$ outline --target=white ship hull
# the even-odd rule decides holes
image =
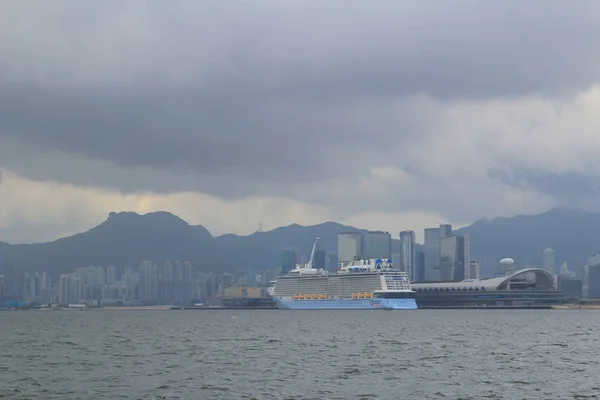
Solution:
[[[402,310],[413,310],[418,308],[415,299],[327,299],[303,300],[285,299],[278,297],[274,297],[274,299],[280,309],[293,310],[369,310],[377,309]]]

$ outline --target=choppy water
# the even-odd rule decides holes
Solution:
[[[550,399],[600,397],[600,312],[592,310],[499,310],[489,311],[463,310],[373,311],[278,311],[112,311],[68,312],[0,312],[0,398],[15,399],[299,399]]]

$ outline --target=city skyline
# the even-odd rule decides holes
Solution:
[[[37,304],[85,304],[93,306],[130,305],[155,305],[188,304],[194,301],[209,301],[227,296],[227,289],[234,287],[265,287],[279,272],[272,269],[257,270],[250,267],[232,272],[208,272],[200,271],[188,261],[173,260],[160,263],[146,260],[136,265],[119,270],[113,266],[93,266],[79,267],[68,273],[52,277],[46,270],[29,273],[16,266],[8,264],[0,266],[0,302],[5,301],[24,301]]]
[[[288,273],[299,264],[308,263],[309,257],[306,246],[282,248],[277,265],[261,262],[237,270],[232,274],[226,271],[213,272],[205,270],[207,265],[193,265],[189,260],[181,259],[162,261],[140,259],[118,267],[111,265],[79,266],[67,274],[36,267],[35,271],[27,270],[0,253],[0,298],[31,302],[60,304],[83,303],[91,305],[124,304],[135,305],[186,304],[192,301],[204,301],[227,294],[227,288],[267,285],[276,276]],[[426,243],[418,248],[414,240],[415,232],[410,230],[399,231],[400,240],[393,241],[389,232],[377,231],[347,231],[348,227],[336,226],[339,231],[335,237],[337,253],[318,246],[314,251],[313,267],[335,273],[341,265],[357,259],[390,258],[395,267],[407,273],[410,280],[417,283],[453,282],[506,275],[505,260],[473,259],[471,252],[471,234],[454,230],[450,224],[439,224],[435,227],[424,228]],[[555,278],[555,285],[574,295],[581,292],[583,297],[597,296],[596,276],[600,255],[588,256],[586,265],[576,274],[564,260],[559,266],[556,260],[562,256],[550,247],[541,247],[539,263],[531,265],[516,264],[518,270],[539,266]],[[124,213],[110,215],[104,226],[95,228],[105,233],[125,231],[135,235],[126,224],[153,230],[161,226],[178,226],[193,229],[194,236],[201,232],[212,238],[208,232],[199,227],[191,227],[174,215],[167,213],[144,215]],[[574,215],[564,210],[554,210],[550,217],[565,221],[565,216]],[[511,272],[514,260],[508,260]],[[284,233],[278,230],[273,233],[279,235]],[[291,236],[298,240],[297,232]],[[263,236],[269,232],[257,232]],[[472,236],[477,241],[478,234]],[[154,223],[154,229],[148,223]]]
[[[78,267],[74,271],[54,277],[45,270],[29,273],[10,263],[0,265],[0,298],[17,300],[40,304],[85,304],[89,306],[187,304],[193,301],[205,301],[228,296],[227,288],[267,286],[276,276],[289,272],[295,265],[287,265],[285,254],[291,253],[293,263],[306,263],[308,258],[302,252],[293,248],[282,250],[281,266],[274,269],[263,267],[254,268],[249,266],[233,273],[200,271],[188,261],[173,260],[164,262],[144,261],[135,266],[118,269],[113,266],[96,266]],[[378,231],[373,238],[365,240],[372,232],[338,234],[338,249],[349,249],[342,243],[351,238],[356,254],[352,258],[370,258],[369,254],[383,249],[390,252],[380,258],[391,257],[400,261],[397,267],[409,274],[412,282],[457,282],[467,279],[479,279],[481,271],[479,263],[469,258],[469,235],[459,236],[454,233],[449,225],[440,224],[436,229],[446,236],[437,236],[440,243],[437,271],[437,278],[421,280],[414,278],[414,274],[428,276],[424,256],[426,249],[417,251],[415,269],[406,268],[402,260],[406,258],[404,252],[407,247],[401,244],[396,250],[390,246],[389,237]],[[555,284],[574,297],[581,292],[580,298],[596,297],[600,295],[597,273],[600,269],[600,254],[590,256],[580,278],[576,278],[565,261],[558,270],[555,264],[555,251],[546,247],[542,252],[541,268],[555,276]],[[331,272],[337,271],[337,254],[333,262],[323,249],[315,252],[314,267],[327,269]],[[491,276],[481,276],[489,278],[504,275],[498,271]],[[412,235],[412,231],[402,231],[404,237]],[[360,246],[355,245],[358,237]]]

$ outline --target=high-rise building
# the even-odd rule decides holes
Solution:
[[[329,272],[335,272],[338,270],[339,266],[337,254],[328,254],[326,257],[326,265]]]
[[[558,275],[558,288],[563,294],[565,298],[572,299],[581,299],[583,296],[583,289],[582,279],[577,279],[573,278],[563,275]]]
[[[593,299],[600,299],[600,264],[588,266],[588,298]]]
[[[415,281],[420,282],[424,281],[425,279],[425,252],[423,251],[417,251],[416,254],[416,262],[415,277]]]
[[[255,282],[255,271],[253,267],[249,266],[246,267],[245,281],[245,285],[248,286],[254,286]]]
[[[106,282],[108,285],[112,285],[113,284],[116,282],[116,268],[113,266],[108,266],[106,269]]]
[[[325,269],[326,265],[325,258],[326,260],[326,254],[325,250],[315,250],[313,261],[313,268],[320,269]]]
[[[554,250],[550,248],[547,248],[542,251],[542,268],[552,274],[556,274],[557,272],[556,267],[555,254]]]
[[[425,255],[425,272],[424,281],[441,281],[440,260],[440,247],[441,239],[452,234],[452,229],[451,225],[445,224],[441,224],[436,228],[425,228],[425,235],[424,251]]]
[[[298,249],[294,248],[291,248],[282,250],[281,259],[281,274],[284,275],[295,268],[298,263],[299,265],[301,261],[300,257],[300,253]]]
[[[389,259],[391,256],[391,236],[389,232],[375,231],[377,232],[368,232],[364,234],[364,242],[362,256],[365,259]]]
[[[440,236],[440,237],[444,237],[452,235],[452,225],[448,224],[439,224]]]
[[[424,272],[423,281],[438,281],[439,280],[440,237],[440,232],[439,228],[426,228],[424,231],[425,240],[424,241]]]
[[[568,264],[565,260],[565,262],[562,262],[562,263],[559,270],[559,275],[565,277],[574,277],[574,273],[573,272],[569,270]]]
[[[453,235],[441,238],[440,250],[441,254],[440,259],[440,277],[442,281],[460,281],[465,279],[465,270],[467,269],[466,258],[465,237],[463,236]]]
[[[193,267],[190,261],[184,261],[183,264],[183,271],[184,281],[187,282],[191,282],[193,279],[193,275],[194,275],[193,271]]]
[[[140,267],[140,272],[139,293],[138,297],[141,302],[152,303],[156,302],[158,299],[158,266],[154,263],[150,261],[144,261]]]
[[[480,279],[481,275],[481,268],[480,263],[474,260],[470,260],[469,263],[468,273],[468,277],[466,276],[465,275],[465,279]]]
[[[415,242],[415,235],[414,231],[410,230],[402,231],[399,233],[400,238],[400,259],[401,261],[400,268],[407,273],[410,280],[412,281],[416,279],[416,265]]]
[[[71,274],[63,274],[59,276],[58,287],[58,303],[61,305],[65,305],[69,303],[71,299],[69,295],[70,290],[70,280]]]
[[[471,266],[470,245],[470,236],[469,234],[465,234],[464,236],[463,234],[464,242],[464,268],[463,279],[474,279],[472,278],[470,264]]]
[[[585,299],[589,298],[589,266],[587,265],[583,267],[582,272],[582,297]]]
[[[401,265],[402,267],[401,257],[400,253],[392,253],[391,256],[392,264],[394,268],[398,269],[402,269]]]
[[[360,232],[348,232],[338,234],[338,264],[341,263],[345,264],[362,256],[362,236]]]
[[[174,298],[175,286],[176,279],[175,264],[171,261],[165,261],[161,267],[159,273],[160,273],[159,282],[159,299],[164,303],[172,302]]]
[[[22,268],[14,263],[8,262],[4,264],[4,274],[3,272],[5,283],[5,295],[15,300],[20,300],[24,298],[25,290],[25,274]]]
[[[600,254],[594,254],[589,256],[588,257],[588,264],[584,269],[584,274],[583,278],[582,287],[584,294],[587,294],[587,298],[594,299],[600,298]]]
[[[233,284],[233,279],[232,275],[228,273],[224,273],[222,277],[223,288],[227,288],[232,286]]]
[[[25,300],[31,302],[37,301],[37,294],[39,290],[39,286],[37,277],[35,274],[25,273]]]

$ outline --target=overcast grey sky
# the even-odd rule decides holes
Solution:
[[[0,168],[4,173],[0,189],[0,240],[15,242],[48,240],[83,230],[101,222],[110,211],[172,211],[193,224],[203,224],[216,235],[228,232],[252,233],[261,221],[266,230],[294,222],[308,225],[330,219],[366,228],[391,230],[415,229],[420,236],[424,227],[443,222],[466,224],[480,218],[540,212],[559,204],[598,211],[600,166],[600,1],[352,1],[146,1],[0,1]]]

